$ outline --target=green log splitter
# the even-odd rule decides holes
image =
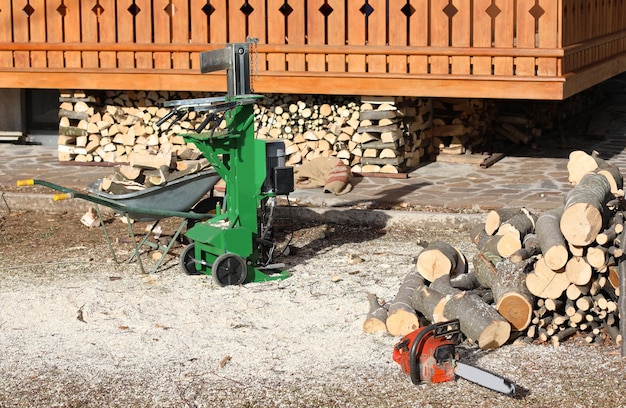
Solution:
[[[162,106],[174,108],[160,120],[158,126],[173,117],[175,121],[180,120],[190,111],[202,112],[206,116],[195,132],[182,135],[186,141],[194,144],[202,153],[224,181],[226,186],[223,200],[215,201],[215,217],[196,223],[184,234],[194,242],[187,246],[181,255],[180,263],[186,273],[212,275],[217,284],[223,286],[288,278],[289,273],[281,270],[284,265],[271,263],[274,245],[269,236],[269,220],[266,225],[261,221],[267,212],[268,200],[292,192],[294,187],[293,168],[285,165],[284,142],[256,139],[255,134],[253,106],[264,96],[252,94],[250,83],[250,67],[249,42],[228,44],[224,49],[200,53],[201,73],[226,70],[228,90],[225,97],[179,100],[164,102]],[[214,123],[210,130],[204,130],[209,123]],[[226,126],[218,126],[222,120]]]

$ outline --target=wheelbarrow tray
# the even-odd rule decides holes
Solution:
[[[150,187],[135,192],[120,194],[113,194],[100,190],[102,180],[97,180],[86,188],[89,193],[107,200],[135,210],[131,210],[125,213],[131,218],[140,221],[154,221],[167,217],[167,215],[151,214],[149,210],[144,214],[140,209],[154,210],[166,212],[189,212],[200,199],[211,190],[221,178],[213,168],[204,171],[187,175],[168,182],[162,185]]]

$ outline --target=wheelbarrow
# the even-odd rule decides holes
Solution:
[[[139,254],[144,245],[161,250],[163,254],[154,268],[154,273],[158,270],[167,254],[182,232],[186,225],[191,226],[195,222],[213,217],[210,212],[220,200],[212,196],[212,190],[220,178],[215,170],[211,169],[201,172],[190,174],[168,182],[162,185],[150,187],[139,191],[122,194],[112,194],[100,190],[101,180],[96,181],[87,187],[85,193],[42,180],[35,179],[18,181],[17,186],[41,185],[63,193],[52,196],[55,201],[77,198],[93,203],[105,236],[107,243],[116,263],[117,259],[113,248],[100,211],[99,206],[110,208],[117,213],[134,220],[153,222],[152,226],[138,244],[131,223],[127,223],[134,247],[134,251],[129,260],[129,263],[136,258],[143,273],[145,273],[144,267]],[[166,247],[148,240],[161,219],[171,217],[183,219]],[[211,191],[209,198],[204,197]]]

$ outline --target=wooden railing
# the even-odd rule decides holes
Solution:
[[[229,42],[242,42],[251,37],[260,40],[254,56],[255,90],[261,92],[524,98],[541,99],[561,99],[626,70],[626,0],[306,0],[87,0],[0,0],[0,87],[108,88],[131,89],[224,90],[223,78],[219,75],[200,76],[198,53],[220,47]]]

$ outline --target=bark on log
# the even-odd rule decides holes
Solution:
[[[505,260],[501,262],[494,263],[482,254],[478,253],[474,259],[474,272],[480,284],[485,287],[491,288],[494,296],[496,309],[511,325],[513,330],[519,331],[527,328],[531,321],[533,308],[533,296],[528,289],[525,282],[526,276],[525,270],[529,262],[519,263],[515,264]]]
[[[487,216],[485,223],[485,232],[490,235],[495,234],[499,227],[505,222],[522,212],[522,208],[503,208],[490,211]]]
[[[386,321],[387,331],[394,336],[403,336],[415,330],[420,327],[419,320],[414,308],[411,304],[411,299],[414,293],[425,286],[423,279],[416,271],[411,271],[405,276],[404,280],[392,302],[389,304],[388,315]]]
[[[539,242],[545,263],[551,269],[558,270],[564,267],[569,257],[567,244],[560,228],[560,221],[563,213],[564,207],[557,207],[544,213],[538,218],[535,231]]]
[[[524,238],[522,242],[522,248],[518,250],[509,256],[509,261],[513,263],[518,263],[542,252],[539,241],[536,234],[527,234]]]
[[[373,333],[382,331],[386,331],[386,321],[388,312],[384,305],[380,304],[376,295],[372,293],[368,293],[367,297],[369,305],[369,311],[363,324],[363,331],[366,333]]]
[[[419,255],[416,264],[418,273],[427,280],[431,282],[440,277],[446,275],[456,276],[466,271],[467,263],[463,254],[457,249],[448,243],[441,241],[432,241]]]
[[[496,235],[491,237],[485,244],[482,248],[479,248],[479,251],[494,254],[496,254],[504,258],[507,258],[517,251],[521,249],[522,245],[520,240],[513,235],[509,234],[505,235]]]
[[[585,175],[575,187],[567,194],[565,206],[560,222],[560,228],[566,240],[574,245],[581,246],[588,245],[595,240],[597,235],[603,228],[605,215],[604,206],[610,195],[610,186],[606,178],[598,174],[590,173]]]
[[[477,342],[481,349],[487,349],[500,347],[510,338],[511,326],[492,306],[487,304],[478,296],[468,292],[460,291],[451,287],[447,276],[443,276],[432,282],[431,287],[425,287],[420,291],[416,293],[416,298],[413,305],[418,311],[426,316],[431,315],[435,321],[445,321],[459,318],[462,332],[471,339]],[[420,297],[427,297],[428,305],[433,310],[422,310],[427,302]]]
[[[537,219],[538,217],[523,208],[521,213],[513,217],[501,225],[496,232],[497,235],[513,234],[520,241],[528,234],[534,232]]]

